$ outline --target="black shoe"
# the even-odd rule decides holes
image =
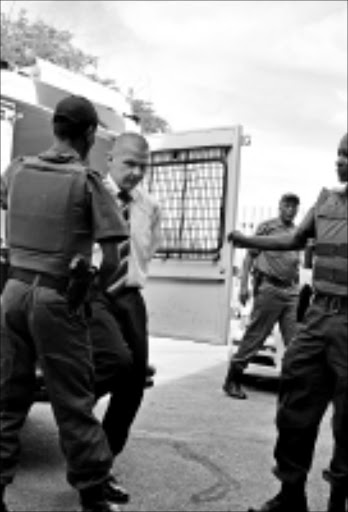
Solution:
[[[106,498],[113,502],[120,504],[124,504],[129,502],[130,496],[126,489],[124,488],[118,483],[116,478],[111,474],[109,478],[106,482],[104,486],[104,494]]]
[[[105,483],[102,484],[98,485],[88,488],[84,490],[80,491],[80,500],[82,508],[82,512],[120,512],[120,509],[116,501],[106,497],[105,487]]]
[[[281,491],[280,493],[270,500],[265,503],[258,509],[250,508],[248,512],[309,512],[306,495],[305,494],[295,495],[292,496]]]
[[[329,500],[328,505],[327,512],[348,512],[348,501],[347,490],[337,486],[332,486]]]
[[[0,489],[0,512],[9,512],[9,511],[5,504],[4,499],[5,487],[1,486]]]
[[[238,399],[246,399],[248,398],[240,383],[235,381],[231,381],[230,383],[224,385],[223,387],[223,391],[230,397]]]
[[[156,369],[153,365],[148,364],[146,368],[146,378],[151,378],[155,375],[157,370]]]
[[[100,501],[87,504],[82,504],[82,507],[81,512],[120,512],[120,509],[118,505],[114,503],[108,501],[104,499]]]
[[[146,388],[150,388],[154,386],[154,382],[153,378],[149,377],[146,377],[144,385],[145,390]]]
[[[0,512],[10,512],[8,508],[6,506],[4,502],[2,502],[4,501],[0,502]]]

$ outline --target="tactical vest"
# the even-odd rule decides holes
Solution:
[[[316,240],[313,269],[313,284],[316,291],[325,294],[340,296],[347,296],[348,288],[347,253],[347,198],[341,193],[323,189],[320,195],[315,208]]]
[[[14,175],[10,187],[8,199],[8,244],[10,251],[10,266],[32,270],[58,276],[67,276],[70,260],[78,253],[86,257],[90,262],[92,245],[92,235],[91,214],[86,201],[86,189],[87,171],[80,162],[58,163],[43,160],[37,157],[25,157],[22,165]]]

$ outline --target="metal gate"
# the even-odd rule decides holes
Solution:
[[[158,336],[206,341],[214,343],[227,343],[229,328],[231,289],[233,274],[233,257],[231,245],[226,243],[226,234],[235,227],[240,169],[240,148],[245,142],[241,125],[230,128],[160,135],[156,135],[149,138],[152,153],[150,170],[147,177],[147,189],[159,200],[162,211],[162,243],[151,265],[149,279],[145,292],[149,309],[150,334]]]

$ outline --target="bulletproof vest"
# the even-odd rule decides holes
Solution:
[[[22,165],[14,175],[9,191],[8,200],[8,244],[10,251],[10,266],[18,267],[59,276],[67,276],[70,260],[78,253],[86,257],[90,262],[92,245],[92,235],[91,214],[86,201],[86,188],[87,172],[85,167],[79,162],[70,162],[64,163],[47,161],[38,157],[27,157],[23,159]]]
[[[313,284],[316,291],[326,294],[341,296],[347,296],[348,287],[347,268],[347,198],[341,193],[324,189],[322,190],[315,208],[316,233],[317,235],[315,249],[313,269]]]

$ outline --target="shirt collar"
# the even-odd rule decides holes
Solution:
[[[285,224],[279,216],[276,220],[277,226],[279,227],[288,228],[292,228],[296,225],[292,222],[289,224]]]
[[[110,174],[109,172],[103,179],[109,189],[116,195],[118,195],[121,191],[121,189],[113,179]],[[128,192],[129,195],[132,201],[136,200],[138,193],[137,188],[134,189]]]
[[[40,158],[47,161],[62,163],[83,162],[80,156],[77,151],[72,148],[67,146],[61,147],[55,144],[50,148],[46,151],[40,154],[39,157]]]

